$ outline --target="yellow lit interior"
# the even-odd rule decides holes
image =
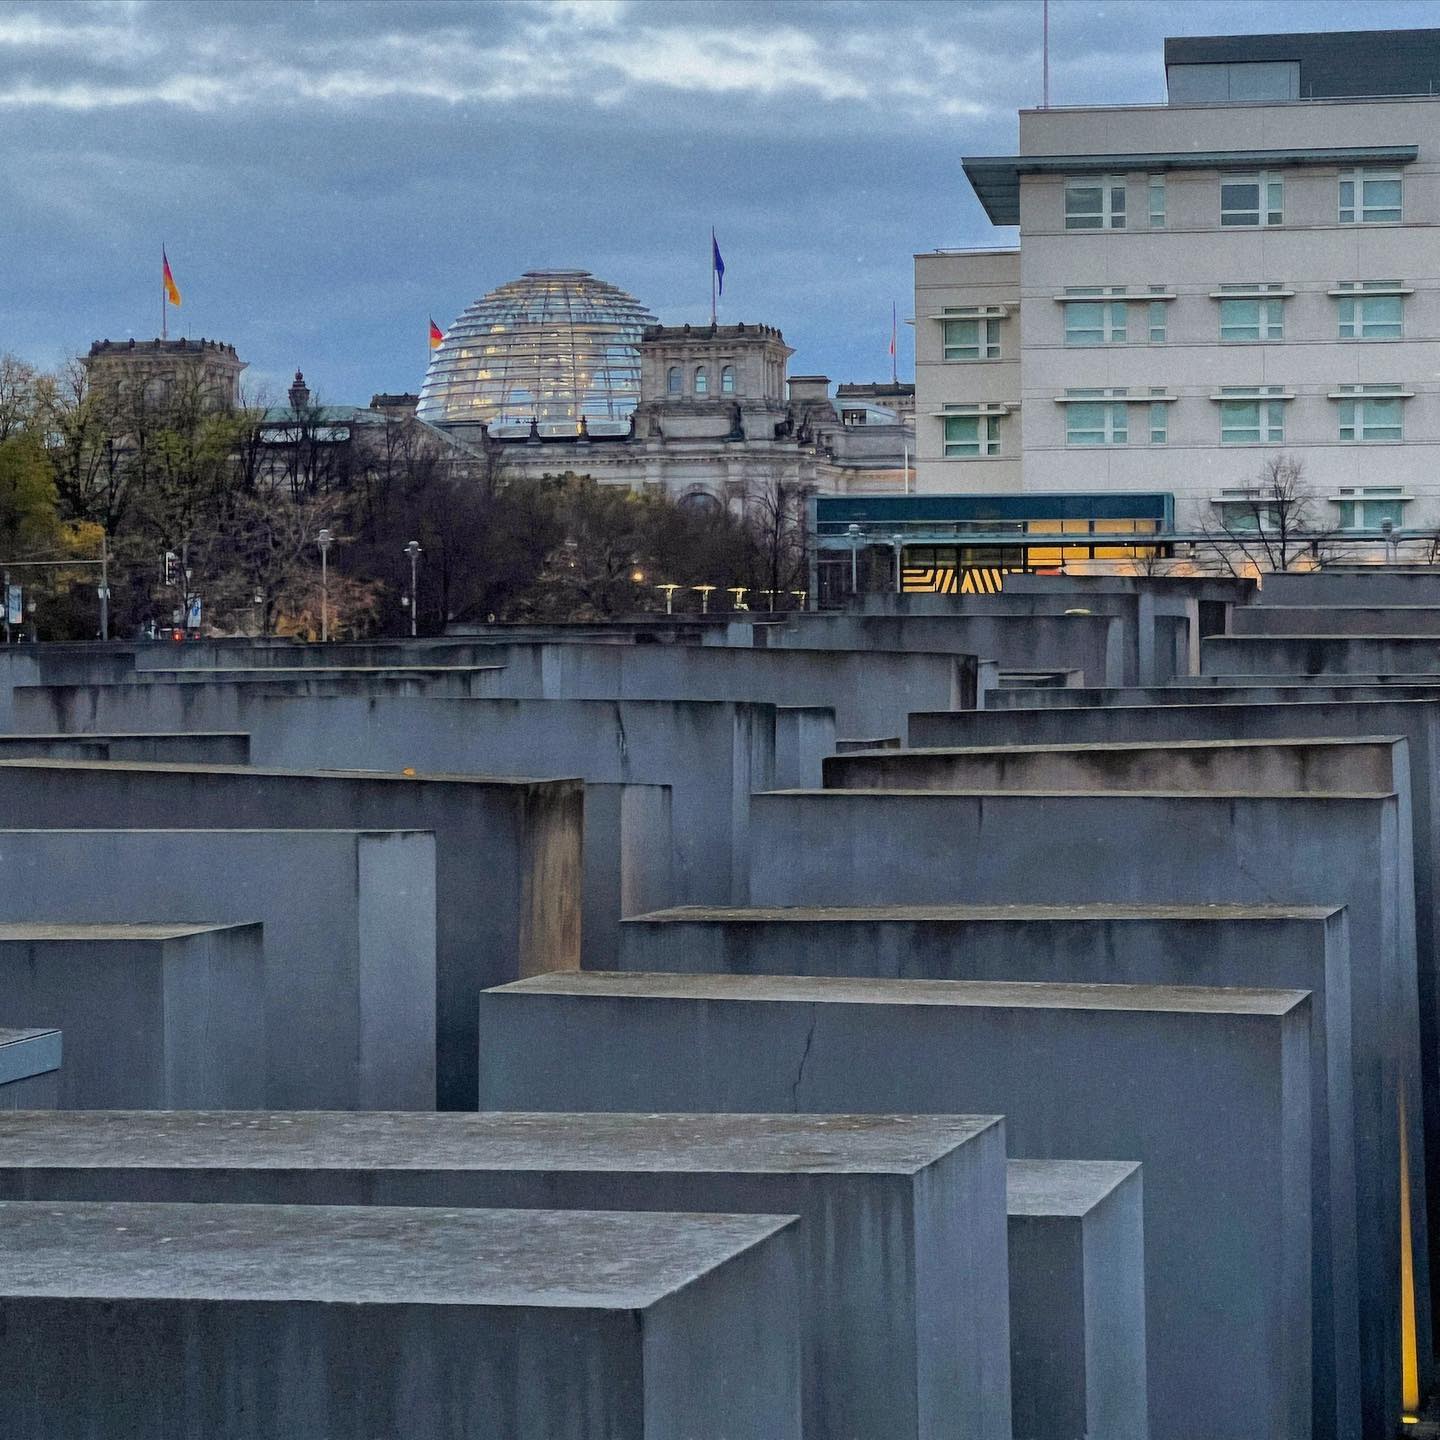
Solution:
[[[1402,1370],[1402,1410],[1408,1414],[1416,1412],[1420,1405],[1411,1223],[1410,1189],[1404,1089],[1402,1084],[1399,1099],[1400,1181],[1400,1251]]]

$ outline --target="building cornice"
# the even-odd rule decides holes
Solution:
[[[963,169],[992,224],[1019,225],[1019,181],[1021,176],[1058,176],[1182,170],[1254,170],[1303,166],[1404,165],[1418,158],[1418,145],[1344,147],[1296,147],[1284,149],[1210,150],[1069,155],[973,156],[962,158]]]

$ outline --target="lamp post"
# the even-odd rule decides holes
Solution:
[[[334,538],[329,528],[322,528],[315,539],[320,550],[322,562],[322,643],[328,643],[329,636],[328,617],[328,550]]]
[[[692,589],[701,594],[702,598],[702,615],[708,615],[708,602],[710,593],[714,591],[717,587],[712,584],[701,584],[703,585],[691,586]]]
[[[412,639],[417,635],[417,570],[418,558],[422,552],[422,548],[417,540],[412,540],[405,546],[405,553],[410,557],[411,575],[410,604],[410,628]]]
[[[745,605],[744,598],[748,591],[748,587],[735,586],[737,587],[728,587],[728,592],[733,596],[733,603],[732,608],[737,611],[747,610],[749,607]]]
[[[664,592],[666,601],[666,616],[673,615],[673,596],[675,591],[683,587],[674,583],[666,583],[655,586],[659,590]]]
[[[851,523],[847,528],[847,532],[851,545],[852,562],[851,567],[852,591],[852,597],[858,594],[858,554],[861,538],[861,527],[855,523]]]
[[[902,593],[902,553],[903,535],[894,533],[891,538],[895,553],[895,591],[897,595]]]

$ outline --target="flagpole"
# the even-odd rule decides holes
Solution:
[[[892,385],[898,384],[898,317],[897,302],[892,301],[892,332],[891,347],[892,369]]]
[[[717,242],[714,228],[712,227],[711,278],[712,300],[712,326],[716,326],[718,322],[718,310],[717,281],[715,261]]]
[[[162,313],[162,340],[168,339],[167,295],[164,280],[165,250],[162,240],[162,278],[161,291]]]

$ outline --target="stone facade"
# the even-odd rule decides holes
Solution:
[[[92,388],[115,408],[142,402],[151,407],[170,405],[183,390],[195,386],[207,408],[220,409],[239,404],[239,378],[247,363],[239,359],[233,346],[213,339],[95,341],[83,360]]]

